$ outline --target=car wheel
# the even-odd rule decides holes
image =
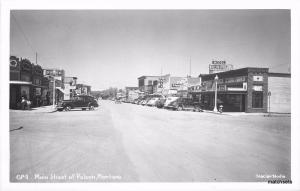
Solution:
[[[66,106],[65,109],[65,111],[70,111],[71,109],[71,107],[70,106]]]
[[[83,111],[87,110],[85,109],[87,108],[82,108]]]
[[[177,109],[178,111],[182,111],[183,109],[183,107],[182,106],[178,106]]]
[[[93,105],[91,105],[90,107],[89,105],[89,110],[94,110],[95,109]]]

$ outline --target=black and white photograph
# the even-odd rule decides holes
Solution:
[[[18,186],[46,183],[58,183],[62,185],[73,183],[109,185],[113,183],[219,183],[247,183],[268,186],[284,186],[295,189],[295,182],[300,185],[293,172],[293,138],[292,107],[295,102],[292,98],[292,77],[299,72],[292,65],[292,10],[288,8],[271,8],[205,9],[200,7],[185,9],[105,9],[92,7],[92,9],[44,9],[12,8],[6,11],[8,26],[7,52],[1,55],[7,79],[4,84],[8,91],[2,91],[1,104],[5,102],[6,120],[5,130],[7,171],[1,173],[9,183]]]

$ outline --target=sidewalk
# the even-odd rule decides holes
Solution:
[[[273,117],[277,117],[281,116],[290,117],[291,115],[291,113],[273,113],[271,112],[269,116],[269,113],[254,113],[238,112],[225,112],[221,113],[217,112],[214,112],[210,110],[203,110],[203,112],[215,114],[219,115],[223,115],[238,116],[258,116]]]
[[[56,109],[53,109],[53,106],[51,105],[47,106],[44,106],[32,108],[29,110],[14,110],[10,109],[10,111],[17,112],[32,112],[36,113],[34,112],[41,113],[47,113],[56,112]]]

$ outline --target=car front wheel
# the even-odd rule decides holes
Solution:
[[[93,105],[91,105],[90,107],[89,105],[89,110],[94,110],[95,109]]]
[[[65,109],[65,111],[70,111],[71,109],[71,107],[70,106],[66,106]]]
[[[178,106],[177,110],[180,111],[184,110],[183,109],[183,107],[182,106]]]

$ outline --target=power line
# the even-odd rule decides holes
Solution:
[[[20,24],[18,22],[15,16],[11,13],[12,17],[17,25],[17,26],[19,29],[19,30],[22,34],[24,38],[27,43],[27,44],[34,54],[35,53],[37,52],[35,51],[34,50],[34,49],[30,42],[29,41],[29,40],[25,34],[25,33],[22,28]]]
[[[28,46],[35,55],[36,57],[36,63],[34,64],[37,64],[37,51],[35,51],[28,38],[26,34],[21,26],[14,15],[11,12],[12,17],[16,24],[19,30],[22,34]],[[43,61],[45,60],[40,57],[42,57],[40,53],[39,54],[39,63],[42,63],[40,62],[44,63]]]

